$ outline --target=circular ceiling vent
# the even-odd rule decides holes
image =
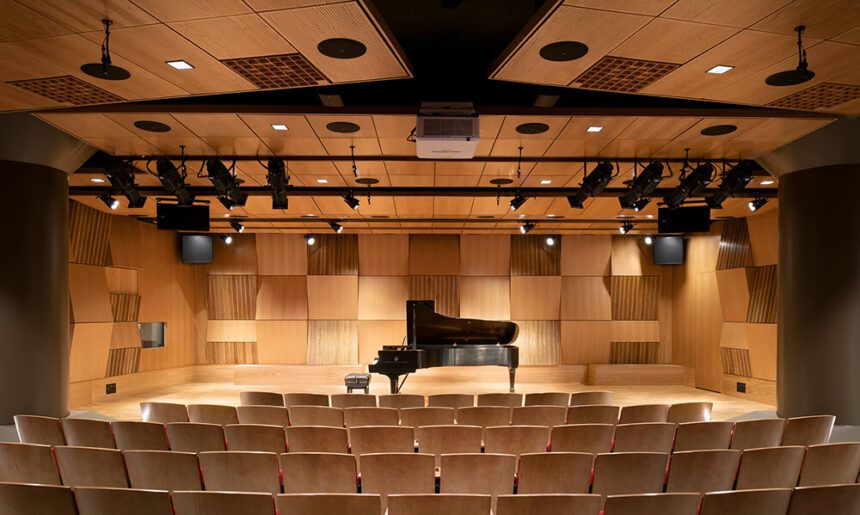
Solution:
[[[169,125],[156,121],[148,120],[139,120],[134,122],[134,126],[139,129],[145,131],[149,132],[162,133],[168,132],[172,129]]]
[[[539,55],[546,60],[556,62],[563,62],[575,60],[585,56],[588,52],[588,46],[583,43],[576,41],[562,41],[549,44],[541,48]]]
[[[320,53],[328,57],[339,59],[352,59],[357,58],[365,54],[367,50],[366,46],[362,43],[355,40],[344,38],[335,38],[325,40],[319,43],[317,47]]]
[[[549,127],[546,123],[524,123],[517,126],[516,129],[517,132],[522,134],[531,135],[544,133],[548,131]]]
[[[326,127],[329,131],[337,133],[354,133],[360,131],[360,126],[354,123],[350,122],[338,121],[327,123]]]
[[[705,136],[717,136],[729,134],[737,130],[737,126],[728,124],[723,125],[716,125],[708,127],[702,129],[700,133]]]

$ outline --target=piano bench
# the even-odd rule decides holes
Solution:
[[[371,379],[371,374],[367,373],[348,373],[344,379],[348,394],[351,393],[355,390],[364,390],[365,394],[369,393],[369,387]]]

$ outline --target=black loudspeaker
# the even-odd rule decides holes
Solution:
[[[681,233],[708,232],[710,229],[710,208],[707,206],[694,206],[690,207],[680,207],[675,209],[661,208],[658,211],[658,233]]]
[[[209,205],[180,206],[176,204],[157,203],[157,227],[161,230],[171,230],[204,232],[208,232],[210,227],[210,222]]]

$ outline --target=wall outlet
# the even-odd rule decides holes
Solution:
[[[112,394],[116,394],[117,390],[117,386],[116,383],[109,383],[107,384],[106,385],[106,394],[108,395]]]
[[[736,391],[740,393],[746,393],[746,383],[742,382],[737,382],[736,385]]]

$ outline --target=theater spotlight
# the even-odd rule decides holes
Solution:
[[[707,205],[713,209],[719,209],[727,198],[735,195],[742,191],[751,182],[752,176],[752,167],[747,161],[743,161],[731,168],[722,175],[722,180],[717,192],[706,199]]]
[[[635,227],[634,226],[633,224],[629,222],[624,222],[619,228],[619,232],[622,234],[626,234]]]
[[[611,163],[603,161],[599,163],[583,180],[579,189],[575,194],[567,197],[570,207],[582,209],[585,200],[594,195],[603,191],[611,180],[613,175],[613,167]]]
[[[640,212],[646,206],[651,202],[651,199],[647,197],[644,197],[632,203],[630,207],[636,212]]]
[[[657,187],[662,179],[663,165],[658,162],[652,162],[632,179],[624,182],[629,186],[627,191],[619,200],[620,204],[623,209],[636,209],[636,203],[651,194]],[[644,207],[644,204],[639,207]]]
[[[526,222],[521,225],[519,230],[521,234],[526,234],[535,228],[535,224],[531,222]]]
[[[184,181],[186,175],[184,171],[180,172],[174,164],[169,160],[161,157],[156,163],[157,175],[163,187],[175,195],[180,206],[192,206],[195,196],[188,191],[187,186]]]
[[[765,198],[756,198],[748,203],[748,207],[750,211],[754,212],[758,210],[765,205],[769,200]]]
[[[545,241],[548,246],[554,246],[555,242],[555,237],[551,236],[547,236]]]
[[[304,241],[305,240],[307,245],[309,246],[313,246],[315,244],[316,240],[314,235],[310,234],[306,234],[304,237]]]
[[[133,209],[142,208],[145,204],[148,198],[140,194],[134,179],[134,168],[128,162],[119,161],[110,166],[105,173],[106,176],[115,190],[121,191],[128,200],[128,207]]]
[[[231,245],[233,241],[233,237],[232,236],[228,234],[229,235],[221,235],[221,238],[223,242],[227,245]]]
[[[232,210],[234,207],[234,203],[229,198],[220,196],[215,198],[228,210]]]
[[[527,201],[527,197],[523,196],[519,193],[517,193],[514,198],[510,202],[510,210],[515,211],[518,209]]]
[[[245,226],[239,222],[234,220],[230,222],[230,226],[238,233],[240,233],[244,232],[245,228]]]
[[[96,197],[103,202],[106,206],[115,211],[119,206],[119,202],[116,198],[112,197],[110,193],[102,193]]]
[[[287,190],[289,183],[289,177],[287,174],[284,160],[278,157],[273,157],[269,159],[267,168],[268,170],[267,179],[268,183],[272,190],[272,209],[288,209],[288,203]]]
[[[681,205],[689,197],[701,193],[713,179],[715,170],[713,166],[709,163],[705,163],[698,166],[687,174],[682,173],[679,185],[663,199],[669,209],[675,209]]]
[[[360,201],[352,195],[351,192],[346,195],[342,196],[344,201],[351,209],[356,209],[360,206]]]
[[[329,221],[329,225],[334,232],[338,234],[342,232],[343,230],[343,226],[335,221],[331,221],[330,223]]]
[[[219,200],[223,197],[229,200],[232,205],[244,206],[248,196],[240,190],[239,186],[243,181],[239,179],[219,160],[214,158],[206,161],[207,174],[215,189],[218,193]],[[226,208],[227,204],[222,200],[222,202]]]
[[[647,245],[652,245],[653,241],[653,238],[650,236],[646,236],[644,239],[644,243]]]

